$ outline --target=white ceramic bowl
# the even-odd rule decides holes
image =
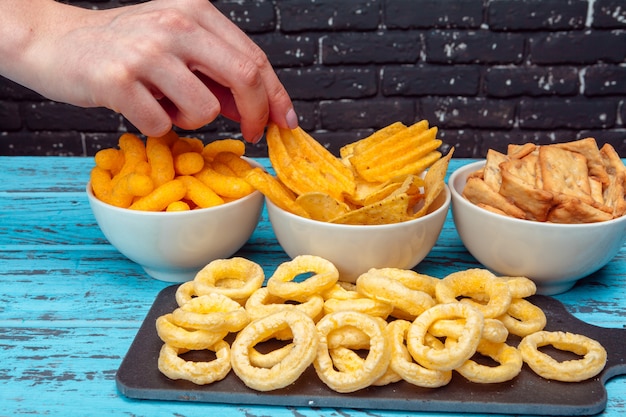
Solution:
[[[320,256],[334,263],[340,273],[340,280],[353,283],[358,276],[372,268],[390,267],[411,269],[424,259],[434,246],[440,234],[450,206],[450,193],[447,186],[434,203],[430,212],[422,218],[400,223],[383,225],[341,225],[307,219],[293,214],[279,208],[270,201],[266,201],[269,219],[279,244],[291,258],[304,254]]]
[[[448,183],[452,196],[452,212],[456,228],[463,243],[469,252],[488,269],[497,274],[511,276],[525,276],[536,282],[538,294],[551,295],[567,291],[580,279],[602,268],[619,252],[626,239],[626,216],[611,221],[587,224],[556,224],[516,219],[490,212],[471,203],[461,195],[468,175],[485,165],[483,160],[459,168],[450,175]]]
[[[230,257],[245,244],[254,231],[260,218],[264,202],[264,196],[258,191],[238,200],[214,207],[183,212],[154,212],[138,211],[120,208],[104,203],[95,197],[89,183],[86,189],[91,208],[98,224],[104,235],[115,248],[129,259],[139,264],[150,277],[169,282],[182,282],[192,280],[197,272],[212,260]]]

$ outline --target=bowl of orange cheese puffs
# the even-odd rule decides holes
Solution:
[[[440,149],[443,142],[436,137],[437,129],[423,120],[408,126],[397,122],[378,130],[371,135],[341,148],[339,157],[332,154],[316,140],[300,128],[289,130],[270,125],[266,134],[269,158],[276,176],[258,170],[250,173],[248,180],[266,195],[266,203],[269,219],[278,242],[289,256],[310,255],[320,256],[333,262],[338,268],[340,281],[354,282],[358,276],[372,268],[392,267],[411,269],[423,260],[436,244],[446,218],[450,203],[450,193],[444,181],[452,150],[444,156]]]
[[[145,140],[133,134],[123,134],[119,139],[119,147],[103,149],[95,155],[95,162],[86,191],[93,214],[106,239],[122,254],[142,267],[150,277],[169,282],[182,282],[191,280],[200,269],[212,260],[231,256],[245,244],[257,226],[264,204],[264,196],[243,179],[244,172],[259,166],[244,156],[245,143],[234,139],[217,140],[206,144],[195,138],[182,138],[172,131],[163,137],[149,137]]]
[[[448,182],[452,195],[452,212],[456,228],[466,248],[480,262],[495,273],[512,276],[525,276],[535,281],[538,293],[549,295],[561,293],[571,289],[577,281],[599,270],[616,256],[626,240],[626,205],[624,188],[626,175],[626,168],[614,148],[607,143],[600,148],[593,137],[570,142],[545,145],[528,144],[512,145],[503,153],[491,149],[484,160],[461,167],[451,174]]]

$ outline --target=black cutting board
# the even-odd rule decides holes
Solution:
[[[511,381],[495,384],[480,384],[469,382],[456,372],[448,386],[432,389],[417,387],[403,381],[382,387],[370,387],[350,394],[341,394],[331,390],[319,380],[312,366],[293,384],[286,388],[269,392],[260,392],[247,388],[232,371],[224,380],[209,385],[199,386],[187,381],[173,381],[161,374],[157,367],[157,360],[162,343],[156,332],[155,323],[158,316],[171,312],[176,308],[175,293],[177,285],[163,289],[158,295],[121,364],[116,376],[117,389],[128,398],[236,404],[325,407],[413,411],[555,415],[592,415],[604,411],[607,402],[606,381],[612,377],[626,373],[626,330],[602,328],[585,323],[572,316],[558,300],[547,296],[533,296],[528,299],[543,309],[547,317],[546,330],[562,330],[585,335],[601,342],[608,352],[608,359],[605,369],[596,377],[579,383],[568,383],[545,380],[537,375],[525,365],[520,375]]]

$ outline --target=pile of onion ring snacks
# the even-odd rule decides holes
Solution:
[[[475,383],[497,383],[512,380],[522,371],[523,362],[543,378],[569,382],[582,381],[597,375],[606,365],[606,350],[596,341],[585,336],[557,331],[545,331],[546,317],[542,310],[525,299],[536,292],[535,284],[525,277],[499,277],[484,269],[472,269],[456,272],[439,279],[408,270],[392,268],[372,269],[358,278],[355,284],[340,283],[338,271],[332,263],[320,257],[304,255],[279,265],[266,284],[263,269],[254,262],[239,257],[212,261],[191,280],[180,285],[176,293],[177,308],[156,320],[157,333],[163,342],[158,361],[159,370],[170,379],[183,379],[201,385],[221,380],[232,370],[248,388],[260,391],[276,390],[293,384],[311,364],[321,381],[337,393],[350,393],[372,385],[382,386],[403,380],[417,386],[433,388],[448,385],[454,371]],[[560,362],[538,349],[546,345],[578,355],[575,359]],[[185,359],[184,353],[197,350],[214,352],[210,359],[197,361]],[[510,334],[522,340],[517,347],[511,344]],[[477,361],[479,356],[490,358],[493,364]],[[228,334],[235,334],[231,345],[224,340]],[[263,348],[265,341],[271,341],[272,349]]]

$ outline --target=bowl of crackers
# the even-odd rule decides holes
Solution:
[[[166,136],[144,140],[132,134],[122,135],[119,140],[119,147],[104,149],[97,153],[86,191],[89,203],[98,225],[107,240],[123,255],[140,265],[150,277],[167,282],[183,282],[191,280],[200,269],[213,260],[229,257],[238,251],[248,240],[256,228],[264,206],[264,196],[243,180],[243,173],[259,165],[243,156],[244,142],[231,139],[218,140],[204,145],[199,139],[179,137],[172,132]]]
[[[472,163],[458,169],[451,174],[448,183],[452,198],[452,214],[457,231],[465,247],[478,261],[497,274],[528,277],[536,283],[538,293],[548,295],[562,293],[572,288],[577,281],[601,269],[617,255],[626,240],[626,202],[624,198],[624,183],[626,168],[618,154],[609,143],[599,148],[594,137],[569,142],[546,145],[527,144],[509,145],[506,153],[489,150],[485,160]]]
[[[288,130],[272,125],[267,132],[268,154],[277,176],[257,170],[258,178],[249,180],[266,195],[266,206],[270,222],[279,244],[289,256],[314,255],[330,260],[338,268],[341,281],[354,282],[358,276],[372,268],[393,267],[407,269],[413,268],[427,256],[437,241],[448,213],[451,197],[444,180],[452,150],[444,156],[438,149],[442,143],[436,136],[437,130],[424,120],[409,126],[397,122],[367,137],[343,147],[339,157],[334,156],[317,141],[300,129]]]

